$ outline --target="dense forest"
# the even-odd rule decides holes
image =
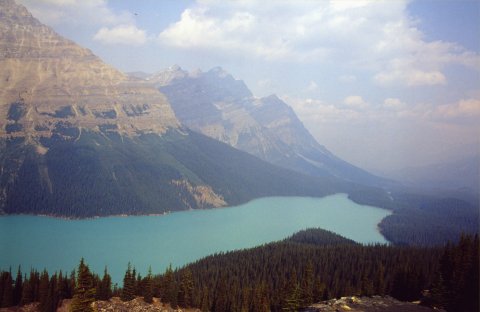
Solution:
[[[120,296],[125,302],[141,295],[149,303],[155,296],[174,306],[200,308],[205,311],[296,311],[300,308],[321,300],[350,295],[390,295],[401,300],[421,300],[426,305],[442,307],[450,311],[463,312],[478,311],[479,291],[479,236],[462,236],[457,243],[435,248],[375,245],[369,246],[360,245],[323,230],[311,229],[300,232],[285,240],[250,249],[212,255],[179,269],[167,268],[164,274],[153,276],[151,272],[142,278],[129,263],[121,289],[112,288],[111,279],[106,268],[102,277],[91,272],[82,258],[77,270],[65,275],[61,272],[50,275],[45,271],[41,272],[31,270],[29,275],[23,274],[19,268],[16,275],[9,271],[0,272],[0,307],[4,307],[39,302],[40,312],[54,311],[63,298],[73,298],[72,311],[89,311],[89,304],[95,300],[106,300],[114,296]]]
[[[230,205],[244,203],[255,198],[270,196],[314,196],[319,197],[338,192],[346,192],[348,185],[338,179],[311,177],[272,165],[222,143],[185,129],[185,133],[170,131],[162,136],[152,135],[143,135],[134,139],[121,137],[113,132],[98,133],[82,131],[81,137],[77,132],[77,140],[64,140],[65,136],[79,129],[58,127],[51,138],[42,138],[41,144],[49,150],[44,154],[39,154],[35,146],[27,144],[23,138],[0,140],[0,164],[3,169],[0,175],[0,187],[6,190],[6,195],[0,206],[0,213],[15,214],[43,214],[79,218],[125,214],[131,215],[161,213],[169,211],[212,207],[207,203],[199,203],[189,189],[182,183],[172,181],[187,181],[193,186],[204,185],[209,186]]]
[[[392,193],[394,200],[393,213],[382,220],[379,226],[381,232],[385,237],[389,241],[396,245],[442,246],[449,241],[457,240],[462,233],[479,234],[479,206],[478,201],[474,203],[455,198],[415,193],[403,191],[397,191]]]

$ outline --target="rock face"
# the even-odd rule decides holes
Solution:
[[[199,72],[189,73],[176,66],[172,66],[166,70],[150,76],[147,80],[153,84],[167,96],[177,116],[181,122],[192,129],[256,156],[271,163],[304,173],[320,176],[335,176],[349,181],[379,185],[383,184],[384,180],[373,175],[338,158],[317,142],[303,125],[294,112],[286,103],[274,95],[263,98],[254,97],[243,81],[237,80],[221,68],[214,68],[207,72]]]
[[[408,302],[402,302],[390,297],[372,296],[374,297],[343,297],[339,299],[334,299],[315,304],[301,311],[306,312],[341,312],[345,311],[356,312],[381,312],[385,311],[394,312],[421,312],[442,311],[444,310],[433,309]]]
[[[147,132],[162,134],[169,128],[178,127],[178,121],[164,96],[157,90],[141,82],[127,79],[125,75],[104,63],[89,50],[81,47],[57,34],[53,30],[39,22],[22,6],[17,4],[12,0],[0,0],[0,137],[27,136],[31,138],[50,137],[55,128],[68,126],[99,131],[101,127],[129,136]]]
[[[146,303],[143,299],[139,297],[127,302],[122,302],[119,297],[115,297],[107,301],[98,301],[94,303],[94,307],[95,311],[102,312],[183,312],[201,312],[197,309],[174,309],[167,305],[162,304],[158,298],[153,298],[153,303],[151,304]]]

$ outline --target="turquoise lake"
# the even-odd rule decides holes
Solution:
[[[349,200],[344,193],[321,198],[291,197],[273,197],[258,199],[239,206],[226,208],[177,212],[161,216],[145,216],[111,217],[81,220],[69,220],[36,216],[8,216],[0,217],[0,268],[15,271],[20,263],[23,272],[28,272],[32,266],[40,271],[45,268],[50,272],[61,270],[69,272],[78,266],[80,258],[84,257],[86,262],[93,271],[101,275],[106,264],[114,282],[121,284],[128,262],[132,263],[143,277],[151,265],[153,273],[162,273],[170,263],[175,268],[213,253],[256,246],[285,238],[297,231],[312,227],[318,227],[332,231],[361,243],[387,243],[377,229],[377,224],[391,212],[376,207],[359,205]]]

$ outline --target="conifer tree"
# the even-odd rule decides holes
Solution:
[[[124,276],[123,283],[123,288],[121,296],[122,301],[129,301],[134,299],[135,295],[135,278],[132,272],[131,265],[129,262],[128,265],[127,270]]]
[[[21,268],[19,265],[17,272],[16,281],[15,279],[15,284],[13,292],[13,305],[15,305],[15,306],[20,304],[22,294],[23,286],[23,277],[21,272]]]
[[[31,282],[29,280],[25,280],[25,281],[23,284],[22,293],[21,298],[20,305],[25,305],[31,303],[33,300],[33,291]]]
[[[302,304],[302,294],[300,285],[298,284],[299,283],[295,284],[287,298],[286,298],[284,306],[282,310],[290,312],[293,312],[298,311]]]
[[[41,275],[40,279],[39,288],[39,308],[40,312],[48,312],[52,311],[53,307],[53,300],[52,295],[50,289],[50,281],[48,273],[45,269]]]
[[[137,277],[136,273],[136,269],[137,268],[133,267],[131,275],[131,279],[133,295],[134,298],[137,293],[137,281],[136,277]]]
[[[313,264],[311,260],[309,260],[307,264],[303,273],[302,280],[301,289],[302,287],[302,304],[305,306],[310,304],[313,303],[314,279],[314,269]]]
[[[207,287],[204,287],[202,291],[201,307],[201,311],[204,312],[206,312],[210,311],[211,304],[210,303],[209,292]]]
[[[93,277],[88,267],[84,262],[84,260],[82,257],[78,270],[77,281],[72,302],[70,309],[70,312],[93,312],[92,304],[95,299],[95,289],[93,281]]]
[[[100,300],[109,300],[112,296],[112,292],[111,277],[108,272],[106,267],[105,266],[103,278],[100,283],[100,292],[99,296],[98,296]]]
[[[170,303],[171,307],[176,307],[177,305],[177,292],[176,285],[175,281],[171,264],[170,264],[165,273],[164,276],[162,288],[163,291],[162,298],[166,303]]]
[[[67,291],[66,286],[65,279],[63,276],[63,274],[61,270],[58,275],[56,286],[57,299],[59,303],[63,300],[67,298]]]
[[[56,272],[51,276],[49,284],[49,290],[51,301],[50,305],[53,312],[55,312],[57,307],[58,307],[60,301],[59,297],[58,286],[58,276]]]
[[[144,301],[148,303],[152,303],[153,301],[153,278],[151,268],[150,266],[148,272],[146,279],[145,277],[144,289],[144,293],[143,298],[144,296]]]
[[[191,307],[193,303],[193,295],[194,287],[193,276],[191,270],[187,267],[182,273],[178,302],[179,306],[184,307]]]
[[[12,277],[10,272],[3,272],[0,283],[2,284],[1,290],[3,291],[0,293],[1,297],[1,307],[9,307],[13,305],[13,282]]]

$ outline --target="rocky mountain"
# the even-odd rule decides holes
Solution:
[[[25,136],[31,139],[42,137],[50,137],[56,128],[70,126],[80,129],[93,129],[108,128],[124,135],[133,135],[139,132],[163,133],[170,128],[177,128],[179,124],[165,97],[156,90],[144,83],[128,80],[124,74],[104,63],[90,51],[60,36],[37,20],[22,6],[15,4],[13,0],[1,0],[0,25],[0,137],[7,138]]]
[[[247,152],[271,163],[307,174],[319,176],[332,176],[359,183],[365,183],[379,186],[385,184],[386,180],[375,176],[338,158],[317,142],[298,118],[292,109],[283,101],[274,95],[263,98],[255,98],[243,81],[234,78],[220,67],[214,68],[206,72],[196,71],[191,74],[175,65],[166,70],[153,75],[147,79],[167,96],[178,119],[189,128],[226,143],[234,147]]]
[[[104,63],[90,51],[60,36],[37,20],[22,6],[11,0],[0,0],[0,153],[0,213],[27,213],[74,217],[87,217],[100,215],[162,213],[174,210],[215,207],[241,203],[258,197],[280,195],[320,196],[336,192],[367,194],[366,189],[332,177],[315,178],[278,167],[212,139],[184,128],[177,119],[166,97],[148,82],[137,78],[130,78]],[[245,85],[232,79],[226,89],[217,89],[218,97],[224,99],[226,93],[238,98],[250,94]],[[228,79],[228,75],[213,71],[211,75],[214,80],[223,75]],[[210,113],[208,107],[200,110],[206,117]]]

